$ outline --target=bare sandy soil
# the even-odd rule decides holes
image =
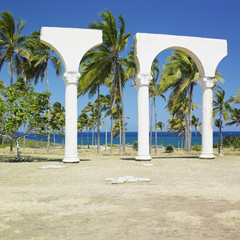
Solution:
[[[218,157],[214,160],[199,160],[196,154],[175,153],[170,155],[162,153],[154,157],[151,162],[153,166],[143,166],[144,162],[134,161],[133,154],[129,152],[129,156],[104,156],[103,152],[99,157],[93,153],[79,150],[81,162],[77,164],[62,164],[62,150],[51,150],[51,161],[14,163],[0,162],[0,240],[79,240],[129,240],[201,240],[205,239],[218,240],[240,240],[240,157],[239,153],[229,156]],[[151,179],[150,183],[134,183],[114,184],[104,181],[107,177],[131,176]],[[39,169],[40,166],[55,165],[66,166],[66,168],[56,169]],[[0,154],[6,154],[5,150],[0,150]],[[31,155],[38,154],[30,151]]]

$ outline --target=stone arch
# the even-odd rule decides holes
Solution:
[[[137,33],[134,38],[134,46],[135,60],[137,68],[136,82],[138,93],[138,142],[139,148],[136,160],[151,160],[151,157],[149,153],[149,105],[148,86],[151,79],[150,71],[152,63],[155,57],[161,52],[168,49],[175,49],[180,50],[188,54],[193,59],[197,66],[200,74],[200,79],[199,83],[202,88],[202,114],[203,122],[202,149],[201,158],[214,158],[212,147],[213,138],[212,137],[213,132],[212,127],[212,89],[215,83],[214,79],[217,66],[222,59],[227,55],[227,41],[225,40],[180,36],[157,34]]]
[[[77,150],[77,86],[80,75],[79,70],[79,65],[81,60],[83,56],[88,50],[97,46],[102,43],[102,31],[100,30],[81,29],[73,28],[42,27],[41,31],[41,35],[40,39],[42,43],[48,46],[54,50],[58,55],[61,59],[64,65],[65,72],[63,75],[63,79],[65,83],[65,156],[62,162],[79,162]]]

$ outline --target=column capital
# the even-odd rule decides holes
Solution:
[[[202,88],[213,88],[215,85],[217,81],[217,79],[209,77],[203,77],[201,78],[197,81],[198,83],[201,87]]]
[[[148,74],[140,73],[136,75],[135,80],[135,84],[138,86],[148,86],[150,82],[152,79],[152,78],[151,74]]]
[[[65,84],[78,84],[78,81],[80,77],[80,73],[78,72],[66,72],[64,73],[62,78],[63,78]]]

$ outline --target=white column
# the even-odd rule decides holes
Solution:
[[[213,154],[213,88],[216,82],[216,80],[217,79],[204,77],[200,79],[199,78],[198,82],[202,89],[202,151],[200,157],[200,158],[207,159],[212,159],[216,157]]]
[[[143,161],[146,160],[151,160],[151,157],[149,153],[149,84],[152,78],[153,77],[149,74],[138,74],[135,79],[135,82],[137,86],[138,97],[137,95],[138,103],[138,156],[134,159]]]
[[[80,75],[80,73],[76,72],[65,72],[63,76],[63,79],[65,83],[65,156],[63,160],[63,162],[70,163],[74,163],[79,162],[79,160],[77,150],[77,88],[78,82]]]

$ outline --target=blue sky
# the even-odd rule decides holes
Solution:
[[[176,0],[166,1],[158,0],[138,1],[134,0],[130,1],[124,0],[120,1],[112,0],[93,1],[71,0],[43,0],[39,1],[29,0],[13,0],[9,1],[1,1],[0,10],[10,10],[13,14],[15,19],[19,18],[25,20],[27,26],[22,33],[29,34],[33,31],[39,29],[43,26],[56,27],[87,28],[89,23],[98,19],[98,14],[106,9],[111,10],[115,16],[122,14],[126,21],[127,32],[131,32],[131,36],[125,54],[133,43],[133,37],[137,32],[166,34],[188,36],[225,39],[228,41],[228,56],[222,60],[218,67],[225,81],[221,85],[226,92],[226,98],[232,96],[240,86],[240,77],[238,72],[240,65],[240,4],[240,0],[203,0],[199,1],[187,0]],[[124,93],[124,97],[126,116],[129,117],[127,127],[129,131],[137,131],[137,92],[135,88],[130,86],[133,82],[129,81],[126,86]],[[65,87],[61,77],[56,77],[51,68],[49,75],[50,85],[50,90],[52,94],[51,102],[60,101],[64,106],[64,93]],[[161,98],[157,98],[158,120],[162,121],[166,124],[169,117],[165,108],[166,103]],[[10,77],[7,65],[5,65],[0,72],[0,79],[8,84]],[[88,97],[85,96],[78,99],[78,112],[79,114],[89,101]],[[194,91],[194,102],[201,106],[201,89],[198,85]],[[160,63],[160,67],[164,64],[166,57],[171,54],[171,50],[162,52],[158,56]],[[47,83],[43,82],[36,86],[37,91],[44,91]],[[199,110],[194,112],[201,120],[201,107],[199,107]],[[225,127],[223,130],[236,130],[235,126],[230,128]],[[107,89],[102,89],[103,94],[107,93]],[[94,97],[90,101],[95,101]]]

